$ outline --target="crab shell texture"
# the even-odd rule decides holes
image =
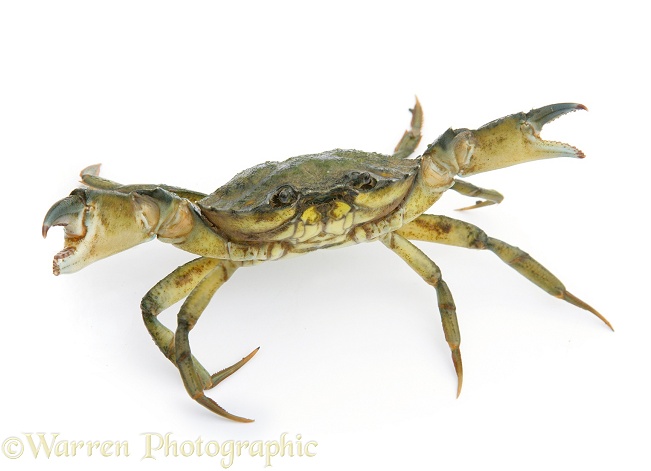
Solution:
[[[379,154],[337,149],[319,154],[295,157],[283,162],[268,162],[244,171],[211,195],[199,201],[198,205],[208,221],[228,239],[243,242],[260,242],[285,241],[292,251],[304,251],[338,245],[348,240],[351,229],[363,227],[367,223],[385,219],[401,205],[412,187],[419,168],[417,160],[402,159]]]

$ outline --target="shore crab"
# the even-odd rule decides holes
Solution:
[[[593,308],[566,290],[561,281],[524,251],[489,236],[472,224],[445,216],[424,214],[448,189],[479,199],[470,209],[502,202],[502,195],[493,190],[479,188],[459,178],[524,162],[555,157],[585,157],[580,150],[567,144],[541,139],[539,133],[545,124],[569,112],[586,109],[583,105],[572,103],[554,104],[497,119],[475,130],[449,128],[418,157],[410,158],[420,141],[423,116],[420,104],[416,99],[410,126],[391,155],[342,149],[291,158],[282,162],[266,162],[241,172],[210,195],[166,185],[124,185],[99,177],[99,165],[89,166],[80,173],[84,188],[75,189],[69,196],[55,203],[45,215],[42,231],[44,238],[51,226],[64,226],[64,248],[53,257],[53,274],[73,273],[93,262],[155,238],[199,256],[166,276],[144,296],[141,305],[144,322],[156,345],[178,369],[188,394],[196,401],[220,416],[245,423],[251,420],[229,413],[204,393],[244,366],[256,353],[257,349],[231,366],[211,375],[191,353],[188,335],[213,296],[238,268],[324,249],[378,241],[394,252],[436,290],[439,313],[457,377],[457,397],[461,390],[463,378],[459,329],[453,297],[437,265],[410,241],[417,240],[491,251],[515,270],[548,293],[594,314],[612,329],[610,323]],[[164,326],[156,316],[183,298],[175,332]]]

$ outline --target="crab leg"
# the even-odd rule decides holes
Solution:
[[[187,391],[194,400],[218,415],[240,422],[252,422],[252,420],[231,414],[224,409],[211,399],[204,395],[204,383],[195,366],[189,344],[189,333],[210,301],[216,290],[224,284],[241,264],[230,261],[220,260],[216,266],[200,281],[187,297],[178,314],[177,321],[177,330],[174,338],[175,344],[175,360]],[[251,353],[235,364],[217,373],[210,378],[215,385],[232,374],[252,358],[259,349],[255,349]]]
[[[448,217],[435,215],[422,215],[397,231],[401,235],[409,239],[425,241],[476,249],[487,249],[496,254],[499,258],[546,292],[567,302],[590,312],[603,321],[610,329],[614,330],[609,321],[593,308],[567,291],[562,282],[547,269],[525,252],[500,240],[489,237],[479,228],[471,224]]]
[[[179,267],[153,287],[144,297],[141,304],[144,322],[153,340],[167,358],[177,367],[177,355],[175,345],[175,334],[157,319],[157,315],[175,303],[193,293],[198,284],[223,262],[216,259],[201,257]],[[195,357],[191,355],[191,364],[194,370],[193,377],[198,378],[204,390],[210,389],[232,374],[252,358],[257,349],[249,355],[233,365],[212,375],[201,365]],[[217,406],[217,410],[208,406],[208,408],[225,417],[241,421],[249,421],[225,412],[221,407]],[[206,402],[213,402],[207,398],[205,398]],[[206,306],[210,298],[205,301]]]
[[[157,317],[164,310],[184,298],[192,291],[205,275],[218,265],[218,260],[201,257],[179,267],[154,286],[142,299],[141,306],[144,323],[155,343],[166,357],[175,365],[174,333],[160,322]],[[193,358],[195,368],[202,379],[205,390],[213,387],[211,376],[201,365],[197,360]]]
[[[459,347],[460,343],[460,333],[456,313],[456,308],[449,288],[442,278],[439,267],[419,249],[405,238],[393,232],[386,235],[381,239],[383,243],[397,254],[429,284],[436,289],[439,309],[445,338],[449,345],[455,370],[458,377],[457,398],[460,394],[463,380],[463,370],[461,356]]]
[[[414,107],[415,108],[408,110],[412,113],[412,117],[410,125],[410,129],[405,131],[394,151],[393,157],[405,158],[409,157],[415,150],[421,139],[421,131],[423,120],[423,113],[422,108],[417,98]]]
[[[465,196],[480,198],[484,200],[477,201],[474,205],[457,209],[460,210],[468,210],[500,203],[504,197],[498,191],[478,187],[467,182],[455,179],[451,189]]]
[[[99,176],[101,164],[95,164],[85,168],[81,171],[80,176],[82,183],[91,188],[105,190],[114,190],[123,193],[128,193],[142,191],[150,191],[157,188],[161,188],[167,191],[174,193],[180,197],[195,202],[207,196],[206,194],[190,190],[167,185],[139,184],[141,185],[124,185],[104,178]]]

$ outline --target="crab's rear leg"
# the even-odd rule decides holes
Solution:
[[[409,157],[415,150],[421,139],[421,131],[423,120],[423,113],[422,108],[417,98],[414,107],[414,108],[410,110],[412,117],[410,125],[410,129],[405,131],[394,151],[393,157],[405,158]]]
[[[228,412],[204,394],[205,385],[203,379],[197,369],[191,353],[189,342],[189,334],[214,294],[230,277],[240,265],[236,262],[220,260],[216,266],[200,281],[187,297],[178,314],[177,321],[177,328],[174,339],[175,347],[175,361],[180,373],[187,391],[194,400],[218,415],[240,422],[252,422],[253,420],[237,416]],[[238,362],[212,376],[213,386],[232,374],[240,368],[254,356],[258,349],[255,350]]]
[[[489,237],[479,228],[471,224],[448,217],[435,215],[421,215],[416,219],[398,230],[399,234],[409,239],[425,241],[476,249],[487,249],[496,254],[499,258],[546,292],[567,302],[590,312],[603,321],[609,328],[613,329],[609,321],[593,308],[569,292],[558,278],[538,262],[525,252],[500,240]]]
[[[453,186],[449,188],[465,196],[480,198],[480,200],[473,205],[457,209],[459,210],[467,210],[501,203],[504,197],[498,192],[494,190],[481,188],[464,181],[456,179],[455,178]]]
[[[460,333],[456,313],[456,308],[450,290],[441,276],[440,268],[419,249],[405,238],[395,233],[389,233],[381,239],[383,243],[397,254],[429,284],[435,288],[437,293],[438,307],[440,312],[445,338],[450,348],[454,366],[458,378],[457,396],[460,394],[463,380],[463,370],[461,356],[459,347],[460,343]]]

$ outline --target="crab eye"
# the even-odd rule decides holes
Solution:
[[[349,183],[352,187],[357,189],[361,191],[367,191],[372,189],[377,185],[377,180],[367,172],[353,172],[348,175]]]
[[[290,205],[295,202],[298,198],[298,193],[291,186],[287,185],[281,187],[270,197],[269,202],[272,207],[281,207]]]

